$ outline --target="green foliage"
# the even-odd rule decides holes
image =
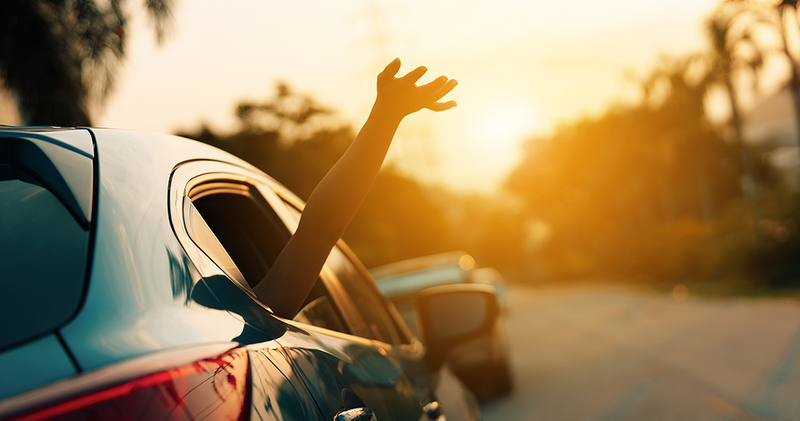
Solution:
[[[279,83],[276,88],[276,95],[262,102],[243,102],[236,109],[242,128],[238,132],[227,135],[217,134],[204,125],[195,131],[178,134],[195,139],[227,151],[255,165],[285,185],[303,199],[307,199],[317,184],[348,147],[354,136],[352,128],[336,119],[332,112],[318,105],[309,97],[293,91],[287,84]],[[318,116],[327,117],[320,120]]]
[[[90,125],[89,102],[100,105],[113,87],[120,62],[125,55],[127,16],[124,0],[112,0],[101,2],[90,0],[2,0],[0,4],[0,83],[4,83],[15,95],[23,122],[29,125]],[[171,16],[172,0],[145,0],[144,6],[154,23],[159,43],[163,38],[165,27]]]
[[[523,199],[527,218],[546,221],[552,231],[551,237],[530,254],[529,259],[550,279],[607,275],[619,275],[653,281],[710,281],[745,279],[751,285],[776,286],[798,282],[800,269],[795,222],[800,208],[796,199],[787,200],[764,163],[754,163],[753,171],[761,190],[779,192],[762,196],[759,206],[762,219],[754,222],[751,208],[743,198],[740,183],[743,173],[738,146],[724,140],[721,132],[710,125],[704,117],[702,102],[705,94],[702,78],[692,82],[686,63],[672,62],[661,66],[646,83],[643,101],[633,106],[616,108],[595,119],[586,119],[559,128],[553,135],[528,140],[523,160],[507,180],[506,187]],[[655,96],[653,86],[660,80],[666,88],[660,97]],[[748,155],[760,156],[760,151],[749,150]]]
[[[445,209],[446,204],[437,201],[435,191],[421,184],[412,178],[399,172],[391,165],[382,170],[367,197],[345,233],[344,238],[368,268],[420,256],[454,250],[451,225],[446,216]]]

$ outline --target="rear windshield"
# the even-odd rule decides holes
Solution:
[[[84,287],[89,233],[69,210],[35,173],[18,164],[14,139],[0,139],[0,288],[0,321],[0,350],[7,348],[34,338],[57,328],[68,321],[76,312],[81,301]]]

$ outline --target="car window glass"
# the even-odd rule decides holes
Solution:
[[[298,313],[293,319],[299,322],[342,332],[348,332],[343,324],[342,319],[333,303],[331,297],[327,294],[322,282],[318,279],[316,283],[305,302]]]
[[[372,281],[364,278],[354,265],[337,245],[332,251],[326,263],[333,271],[360,313],[367,325],[373,338],[387,343],[396,344],[401,343],[400,336],[385,306],[384,299],[371,285]]]
[[[0,149],[0,230],[3,234],[3,240],[0,244],[0,261],[3,292],[0,296],[0,349],[28,340],[58,327],[69,320],[76,312],[83,296],[89,241],[89,232],[83,228],[59,199],[49,190],[42,186],[23,170],[8,162],[7,155]]]
[[[184,204],[184,217],[187,232],[194,243],[203,250],[205,254],[211,258],[218,268],[220,268],[227,276],[235,281],[243,289],[252,291],[248,283],[226,250],[200,213],[191,201],[187,200]]]

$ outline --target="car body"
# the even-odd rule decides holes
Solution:
[[[199,419],[294,420],[369,419],[370,412],[380,420],[457,419],[474,420],[481,418],[474,399],[437,355],[411,333],[390,302],[380,292],[368,272],[342,241],[336,245],[300,313],[292,321],[278,317],[254,297],[251,284],[261,279],[297,225],[304,203],[282,185],[241,159],[201,143],[173,136],[109,129],[0,127],[0,264],[3,268],[0,338],[0,362],[5,368],[0,388],[0,419]],[[497,313],[486,290],[431,292],[431,311],[424,310],[428,342],[456,345],[487,329]],[[457,336],[437,336],[435,309],[456,295],[470,299],[478,320]]]
[[[401,261],[370,269],[382,291],[390,298],[406,323],[416,335],[419,323],[416,307],[419,294],[430,288],[445,285],[471,284],[476,283],[488,285],[496,296],[498,308],[502,308],[500,301],[500,289],[504,284],[498,272],[492,268],[474,268],[474,259],[468,254],[462,251],[454,251]],[[508,364],[507,338],[502,318],[498,317],[492,328],[483,335],[477,337],[450,350],[447,355],[446,359],[458,377],[467,384],[480,399],[488,399],[509,393],[512,389],[512,381]]]

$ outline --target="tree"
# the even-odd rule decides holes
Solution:
[[[531,225],[543,222],[549,229],[546,241],[536,245],[529,259],[546,276],[561,278],[601,274],[641,275],[664,279],[701,274],[704,264],[702,251],[713,227],[712,219],[730,204],[741,198],[737,180],[741,174],[735,147],[726,143],[705,117],[703,103],[705,92],[703,73],[690,66],[691,60],[663,61],[643,83],[645,94],[641,103],[615,107],[597,118],[581,120],[558,128],[552,135],[528,140],[521,163],[506,179],[506,187],[521,198]]]
[[[91,0],[2,0],[0,4],[0,81],[14,94],[24,125],[91,125],[90,104],[100,105],[114,87],[117,69],[125,54],[127,17],[124,6],[125,0],[111,0],[102,3]],[[172,0],[144,0],[144,8],[152,19],[158,43],[162,43],[172,12]]]
[[[693,149],[697,152],[690,156],[692,165],[687,170],[694,174],[703,220],[711,220],[715,214],[714,197],[709,188],[710,184],[708,177],[708,158],[715,155],[707,150],[709,146],[705,139],[714,137],[706,115],[704,102],[708,88],[708,79],[701,74],[692,76],[703,63],[698,62],[699,56],[691,56],[684,59],[671,59],[663,56],[661,63],[642,84],[644,101],[652,107],[657,106],[665,117],[676,123],[668,135],[672,137],[672,142],[689,143],[680,147]]]
[[[788,87],[793,99],[795,120],[797,124],[796,131],[796,141],[800,146],[800,63],[789,47],[791,40],[797,29],[797,0],[781,0],[778,4],[773,0],[727,0],[719,6],[720,10],[727,8],[736,8],[738,15],[745,15],[758,16],[757,21],[774,30],[779,36],[782,42],[780,53],[787,59],[789,66],[789,78]],[[794,31],[789,28],[794,27]]]
[[[784,0],[777,6],[779,29],[782,37],[783,45],[783,52],[790,64],[790,81],[789,85],[793,100],[795,116],[797,142],[800,147],[800,72],[798,68],[800,65],[789,49],[789,39],[788,26],[785,20],[792,20],[797,21],[797,0]]]
[[[755,219],[759,219],[760,212],[757,187],[754,176],[754,168],[743,140],[741,112],[737,89],[734,82],[735,77],[742,72],[748,71],[757,74],[764,64],[763,53],[757,39],[756,33],[761,24],[770,25],[771,19],[750,6],[749,2],[739,1],[729,1],[721,4],[707,21],[707,30],[711,43],[709,54],[709,69],[706,83],[719,83],[728,94],[731,112],[730,123],[732,127],[735,142],[738,147],[744,173],[741,183],[743,191],[748,200]],[[758,81],[754,74],[753,80]]]

